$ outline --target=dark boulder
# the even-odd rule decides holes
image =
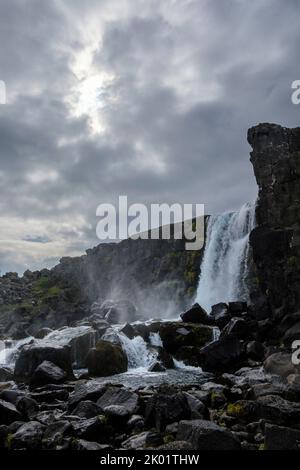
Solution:
[[[78,438],[86,440],[96,441],[105,443],[109,440],[111,432],[110,428],[108,427],[106,422],[107,420],[105,416],[100,415],[93,418],[87,419],[82,419],[73,423],[74,434]]]
[[[108,376],[121,373],[127,371],[128,364],[128,360],[126,354],[119,345],[112,343],[108,341],[100,340],[97,343],[96,347],[90,350],[87,357],[87,363],[89,374],[93,376]]]
[[[196,324],[199,323],[204,325],[208,325],[211,324],[211,320],[206,311],[197,303],[195,303],[190,309],[182,313],[180,316],[183,322],[188,323],[192,323]]]
[[[160,435],[154,432],[150,431],[146,431],[139,434],[133,436],[122,442],[122,448],[129,450],[142,449],[148,447],[154,447],[158,446],[162,444],[162,439]]]
[[[242,357],[243,352],[241,346],[240,341],[234,336],[226,336],[214,342],[209,344],[201,349],[201,361],[202,367],[204,371],[213,372],[224,372],[229,370],[227,369],[236,369],[240,364]]]
[[[257,341],[251,341],[247,344],[246,348],[246,352],[248,357],[256,361],[261,361],[264,359],[265,353],[265,349],[262,343]]]
[[[109,450],[112,448],[107,444],[100,444],[96,442],[92,442],[81,439],[77,439],[73,444],[74,449],[72,450],[81,451],[103,451]]]
[[[221,329],[230,321],[231,317],[229,314],[228,309],[228,305],[225,303],[219,303],[214,305],[213,304],[211,311],[210,315],[209,315],[212,320],[213,324],[214,324]]]
[[[67,379],[67,373],[62,369],[58,366],[49,361],[43,361],[36,369],[30,379],[30,385],[36,387],[40,387],[49,384],[59,384],[63,382]]]
[[[73,434],[73,429],[72,425],[69,421],[61,419],[61,420],[56,421],[49,424],[46,429],[43,436],[43,442],[47,441],[47,446],[51,448],[61,443],[62,439],[67,436],[72,436]]]
[[[0,399],[0,425],[8,425],[14,422],[15,421],[21,420],[21,415],[14,405],[13,404]]]
[[[245,302],[236,301],[234,302],[229,302],[228,307],[230,315],[235,316],[237,316],[242,313],[247,312],[247,303]]]
[[[300,340],[300,322],[298,323],[297,323],[288,329],[285,333],[283,337],[283,341],[286,347],[292,347],[293,342],[296,340]]]
[[[197,450],[239,450],[241,447],[239,440],[229,431],[210,421],[202,420],[193,420],[189,421],[180,421],[177,436],[177,440],[190,442],[193,448]]]
[[[181,392],[176,392],[168,387],[162,387],[146,401],[145,418],[145,422],[146,426],[155,426],[158,432],[163,431],[167,425],[182,419],[189,419],[192,414],[185,395]]]
[[[45,328],[42,328],[36,332],[34,336],[35,336],[36,339],[43,339],[54,330],[50,329],[52,328],[43,327]]]
[[[137,331],[131,324],[127,323],[120,329],[121,334],[122,333],[130,339],[132,339],[136,336],[138,336],[138,332]]]
[[[22,396],[17,400],[16,405],[17,410],[21,413],[23,417],[30,421],[35,419],[37,414],[39,410],[39,404],[32,398],[28,396]]]
[[[79,402],[84,401],[96,401],[106,392],[107,386],[93,380],[90,380],[84,383],[80,383],[76,384],[74,390],[69,397],[68,408],[71,411],[77,406]]]
[[[73,410],[72,415],[87,419],[92,418],[101,414],[101,410],[100,410],[99,406],[91,401],[87,400],[88,401],[83,401],[79,402],[75,409]]]
[[[279,396],[273,395],[269,395],[257,398],[258,410],[259,418],[261,418],[279,425],[289,426],[294,425],[299,423],[300,419],[300,404],[298,403],[291,402]]]
[[[240,339],[242,339],[246,337],[249,333],[249,326],[247,322],[243,319],[238,317],[233,317],[227,324],[224,328],[221,333],[221,337],[227,336],[229,335],[233,335]]]
[[[126,410],[128,415],[131,415],[137,412],[138,408],[138,396],[136,393],[126,389],[114,387],[109,387],[103,395],[98,399],[97,404],[101,410],[105,410],[105,408],[111,405],[116,405],[121,406]]]
[[[42,440],[45,428],[45,426],[40,423],[36,421],[31,421],[31,422],[23,424],[10,439],[10,445],[12,449],[17,450],[17,449],[34,450],[41,449],[42,445]]]
[[[153,363],[148,369],[149,372],[165,372],[166,370],[166,369],[160,361],[157,361]]]
[[[5,366],[0,366],[0,382],[7,382],[13,380],[14,373],[13,372],[9,367]]]
[[[184,346],[179,349],[178,350],[174,355],[177,360],[180,361],[184,362],[184,364],[196,367],[200,367],[202,363],[201,348],[192,346]]]
[[[264,450],[300,450],[300,430],[288,428],[266,423],[265,428],[265,433]]]
[[[264,368],[267,373],[278,375],[285,378],[291,374],[296,374],[300,372],[300,366],[294,365],[292,362],[292,357],[290,353],[283,352],[279,352],[273,354],[267,358],[264,362]]]
[[[212,327],[204,325],[186,323],[172,322],[165,322],[160,324],[159,332],[163,345],[163,346],[168,352],[173,353],[183,346],[192,346],[201,347],[213,339],[213,331]]]
[[[174,361],[172,355],[167,352],[163,347],[156,347],[158,353],[157,358],[157,359],[165,368],[166,369],[172,369],[176,366],[174,366]]]
[[[43,340],[41,341],[37,341],[32,344],[24,346],[21,350],[15,365],[14,375],[16,380],[20,382],[29,382],[37,367],[45,361],[51,362],[65,371],[67,378],[72,379],[74,378],[72,369],[71,352],[70,347],[57,344]]]

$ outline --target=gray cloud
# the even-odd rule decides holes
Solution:
[[[100,202],[116,202],[119,194],[127,194],[130,202],[204,202],[208,213],[238,208],[243,202],[256,198],[256,187],[248,155],[249,149],[246,139],[247,128],[262,121],[276,122],[289,126],[298,126],[300,109],[290,103],[291,82],[300,76],[297,50],[300,37],[298,22],[300,5],[297,1],[263,0],[223,0],[168,0],[164,1],[92,0],[87,4],[78,0],[57,0],[53,2],[41,2],[37,0],[2,0],[0,8],[0,42],[6,46],[0,49],[0,79],[7,81],[8,104],[0,107],[0,210],[0,267],[2,271],[53,265],[61,255],[75,255],[98,242],[95,236],[95,209]],[[90,133],[96,122],[101,131]]]

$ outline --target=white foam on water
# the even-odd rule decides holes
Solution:
[[[157,352],[149,350],[147,344],[141,336],[137,336],[132,339],[130,339],[122,333],[120,333],[119,337],[121,341],[122,347],[126,354],[128,359],[128,365],[129,369],[135,369],[136,373],[138,368],[141,372],[147,370],[155,361],[157,357]]]
[[[189,365],[187,365],[182,361],[176,360],[174,357],[173,359],[176,370],[177,369],[188,371],[191,371],[199,373],[202,373],[202,369],[201,367],[197,367]]]
[[[159,347],[163,347],[163,344],[160,336],[158,332],[157,333],[151,332],[149,336],[149,340],[151,345],[154,346]]]

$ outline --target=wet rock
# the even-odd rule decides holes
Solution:
[[[179,348],[174,354],[175,358],[179,361],[181,361],[186,365],[188,365],[196,367],[200,367],[202,363],[201,348],[192,346],[186,346]]]
[[[232,335],[238,337],[236,338],[242,339],[246,337],[249,332],[249,326],[247,322],[243,319],[238,317],[233,317],[227,324],[224,328],[221,333],[221,337]]]
[[[250,358],[254,360],[261,361],[264,359],[265,353],[265,349],[262,343],[257,341],[250,341],[247,345],[246,350],[247,356]]]
[[[189,407],[190,411],[190,418],[193,419],[207,419],[209,416],[209,412],[206,406],[198,399],[194,396],[189,393],[185,392],[183,392],[186,398],[188,407]]]
[[[192,324],[188,323],[170,322],[165,322],[160,325],[159,332],[163,345],[163,346],[168,352],[173,353],[183,346],[191,346],[202,347],[207,343],[212,340],[213,334],[213,329],[209,326]]]
[[[113,344],[107,341],[99,340],[97,343],[96,348],[91,349],[88,354],[87,359],[87,363],[89,374],[93,376],[107,376],[125,372],[127,371],[128,363],[127,357],[125,353],[119,345]]]
[[[13,371],[9,367],[5,366],[0,366],[0,382],[7,382],[13,380],[13,375],[14,377]]]
[[[294,341],[296,340],[300,340],[300,322],[298,322],[287,330],[284,335],[283,337],[283,341],[286,347],[291,347]]]
[[[265,428],[265,433],[264,450],[300,450],[300,431],[298,430],[266,423]]]
[[[291,402],[279,396],[273,395],[269,395],[267,396],[259,397],[257,400],[259,417],[272,422],[279,425],[284,425],[288,426],[299,423],[300,417],[300,404],[298,403]]]
[[[230,321],[231,317],[228,310],[228,305],[224,303],[220,303],[213,305],[212,308],[210,315],[209,315],[215,325],[221,329],[225,327],[226,324]]]
[[[158,445],[162,444],[162,439],[160,435],[156,433],[154,433],[150,431],[146,431],[144,432],[139,434],[131,437],[123,442],[122,443],[122,448],[127,449],[142,449],[146,447],[158,446]]]
[[[34,335],[36,339],[43,339],[49,334],[53,331],[51,328],[44,327],[39,330],[38,331],[38,332],[34,334],[36,335]]]
[[[148,369],[149,372],[165,372],[166,370],[166,369],[162,364],[161,362],[157,361],[153,363]]]
[[[79,451],[97,451],[110,450],[111,448],[112,447],[106,444],[100,444],[96,442],[92,442],[81,439],[80,439],[76,441],[75,442],[73,446],[74,450]]]
[[[18,399],[26,394],[25,393],[25,392],[18,390],[3,390],[0,395],[0,398],[5,401],[9,402],[15,405]]]
[[[127,423],[127,427],[129,431],[140,430],[141,430],[144,428],[144,424],[145,424],[143,416],[139,415],[132,415],[129,419]]]
[[[242,349],[239,340],[234,336],[225,336],[201,349],[201,361],[202,367],[204,371],[221,372],[233,368],[237,368],[241,361],[242,357]]]
[[[88,382],[76,384],[74,390],[71,394],[69,398],[68,407],[71,411],[75,408],[80,401],[96,401],[106,392],[107,386],[93,380],[89,380]]]
[[[175,367],[174,362],[172,355],[167,352],[163,347],[158,347],[160,346],[156,347],[157,353],[158,351],[157,359],[165,368],[166,369],[172,369]]]
[[[120,333],[121,332],[125,335],[130,339],[132,339],[136,336],[138,336],[138,332],[137,331],[131,324],[127,323],[120,329]]]
[[[193,448],[197,450],[239,450],[241,446],[239,440],[234,437],[232,433],[210,421],[202,420],[193,420],[189,421],[180,421],[177,436],[177,440],[190,442]]]
[[[40,423],[35,421],[31,421],[31,422],[23,424],[11,438],[10,445],[12,449],[19,449],[34,450],[41,449],[42,445],[42,440],[45,428],[45,426]]]
[[[245,302],[241,302],[237,301],[235,302],[229,302],[228,306],[229,312],[232,316],[236,316],[245,312],[247,312],[247,303]]]
[[[47,426],[47,427],[44,433],[44,439],[46,439],[52,442],[53,443],[58,444],[61,440],[61,439],[67,435],[72,435],[73,433],[73,429],[72,425],[69,421],[61,419],[62,420],[55,421]]]
[[[88,401],[80,401],[74,410],[73,409],[72,415],[78,416],[78,417],[87,419],[92,418],[101,414],[101,411],[99,407],[96,403],[86,400]]]
[[[49,384],[59,384],[63,382],[67,377],[67,373],[62,369],[49,361],[43,361],[36,369],[30,379],[30,385],[37,387]]]
[[[160,432],[165,429],[167,425],[182,419],[189,419],[191,414],[190,408],[187,402],[186,396],[181,392],[176,392],[168,387],[161,387],[158,391],[147,400],[145,412],[145,422],[146,426],[155,426],[158,432]]]
[[[110,436],[110,430],[106,423],[106,418],[103,416],[98,416],[93,418],[80,420],[73,423],[73,427],[75,435],[81,439],[95,441],[105,442],[106,443]]]
[[[33,399],[27,396],[22,396],[17,400],[16,405],[17,410],[21,413],[23,417],[24,417],[28,420],[34,420],[39,410],[39,404]]]
[[[31,397],[35,400],[40,403],[55,403],[58,401],[62,401],[64,402],[68,400],[69,396],[69,391],[66,389],[57,389],[59,390],[40,391],[36,391],[31,393]]]
[[[48,342],[45,340],[37,341],[32,344],[23,346],[15,365],[14,375],[16,380],[20,382],[29,382],[37,367],[45,361],[51,362],[65,371],[68,378],[73,379],[72,363],[71,358],[71,352],[70,347],[56,344],[52,342]]]
[[[0,399],[0,425],[8,425],[14,422],[15,421],[21,420],[21,415],[13,404]]]
[[[97,405],[101,408],[99,409],[105,410],[109,406],[113,405],[122,406],[126,411],[129,416],[137,412],[138,408],[138,395],[134,392],[127,389],[121,389],[113,387],[109,387],[106,391],[97,402]]]
[[[86,360],[89,350],[94,347],[97,340],[99,336],[98,332],[88,323],[87,325],[83,325],[75,327],[64,327],[57,331],[54,331],[48,338],[52,341],[56,341],[60,344],[70,347],[71,351],[71,358],[74,368],[87,368]]]
[[[181,318],[183,322],[196,324],[199,323],[205,325],[209,325],[211,324],[211,320],[206,311],[197,303],[195,303],[191,308],[180,315]]]
[[[282,377],[286,377],[291,374],[298,373],[300,372],[300,366],[297,366],[292,363],[292,358],[290,353],[280,352],[273,354],[267,358],[264,362],[264,367],[265,371],[269,373],[278,375]]]

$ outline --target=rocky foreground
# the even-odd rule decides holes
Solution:
[[[197,304],[183,314],[180,321],[127,324],[120,330],[119,336],[111,337],[114,331],[105,319],[92,315],[74,329],[78,332],[64,344],[56,342],[49,331],[41,331],[38,336],[46,335],[45,339],[34,339],[20,349],[14,370],[4,367],[0,368],[0,448],[12,450],[19,449],[87,450],[132,449],[256,450],[269,449],[298,449],[300,438],[300,368],[292,363],[290,349],[272,345],[263,341],[263,326],[244,302],[214,305],[210,316]],[[96,379],[127,371],[128,359],[119,342],[120,334],[130,338],[141,336],[148,342],[152,332],[160,335],[162,346],[148,346],[156,350],[156,360],[149,369],[163,375],[167,369],[175,367],[174,360],[184,360],[186,364],[202,367],[204,372],[198,376],[196,384],[169,385],[129,387]],[[88,371],[75,379],[73,366],[75,357],[78,365],[87,367]],[[98,334],[94,347],[90,347],[92,330]],[[219,339],[214,338],[217,327],[220,331]],[[59,337],[59,331],[54,334]]]

